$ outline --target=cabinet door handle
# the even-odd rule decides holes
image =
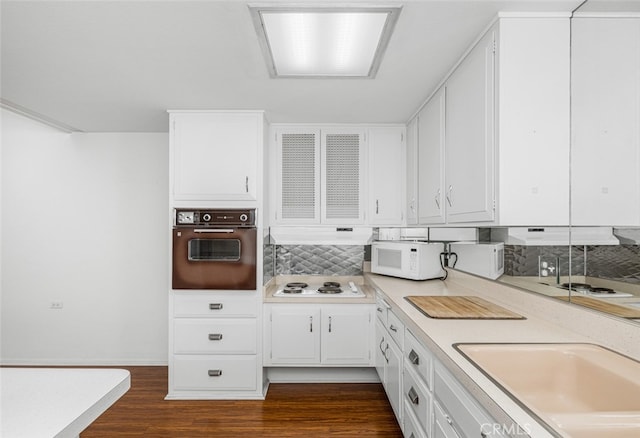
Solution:
[[[379,200],[376,199],[376,214],[380,213],[379,212]]]
[[[453,187],[451,184],[448,189],[448,192],[446,196],[447,202],[448,202],[449,206],[452,206],[452,193]]]
[[[435,196],[435,202],[437,206],[438,209],[440,209],[440,201],[441,191],[442,190],[438,189],[437,194]]]
[[[397,329],[392,323],[389,328],[391,331],[396,332],[397,332]]]
[[[419,405],[419,397],[417,393],[413,387],[411,387],[408,393],[408,396],[412,404],[417,405]]]
[[[388,342],[384,351],[384,356],[387,363],[389,363],[389,358],[387,354],[387,352],[389,349],[389,345]]]
[[[223,304],[221,303],[210,303],[209,305],[209,309],[212,310],[219,310],[223,309]]]
[[[382,313],[383,311],[383,309],[379,307],[376,308],[377,312]]]
[[[412,349],[408,357],[411,363],[415,365],[419,365],[420,360],[419,359],[419,355]]]
[[[208,376],[213,377],[218,377],[222,375],[222,370],[218,369],[219,370],[208,370]]]
[[[246,176],[245,183],[245,189],[247,194],[249,191],[249,187],[248,182],[249,178],[250,177]]]
[[[222,340],[223,336],[221,333],[216,333],[218,334],[210,334],[208,335],[208,339],[211,341],[218,341]]]
[[[383,349],[383,345],[385,341],[384,336],[383,338],[382,336],[381,341],[379,345],[379,348],[380,350],[384,357],[385,353],[385,350]]]
[[[313,316],[310,316],[309,319],[309,324],[310,324],[309,326],[310,330],[308,331],[313,332]]]
[[[449,424],[453,426],[453,421],[449,415],[447,414],[445,414],[445,418],[448,423]]]
[[[332,331],[332,318],[330,315],[328,319],[329,321],[328,332],[331,333]]]

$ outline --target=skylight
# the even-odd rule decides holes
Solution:
[[[295,8],[250,6],[250,8],[269,70],[271,77],[375,77],[385,49],[401,8],[383,8],[369,7],[347,8],[330,7],[326,8]]]

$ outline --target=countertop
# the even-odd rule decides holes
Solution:
[[[15,438],[45,438],[54,437],[59,438],[76,437],[130,388],[130,371],[119,369],[24,368],[0,368],[1,397],[0,416],[0,436]]]
[[[521,343],[578,342],[599,344],[636,359],[640,359],[640,326],[578,307],[467,274],[450,270],[448,280],[411,281],[373,274],[365,274],[365,281],[381,293],[396,315],[402,319],[408,329],[421,340],[493,417],[498,423],[513,426],[515,421],[520,426],[520,430],[529,430],[531,436],[538,438],[555,436],[494,384],[452,347],[456,343]],[[402,297],[408,295],[444,296],[449,295],[471,295],[478,296],[524,316],[526,320],[445,320],[428,318]]]

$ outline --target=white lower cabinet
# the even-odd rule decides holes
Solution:
[[[267,304],[265,308],[264,353],[264,365],[269,366],[372,366],[374,361],[372,356],[373,348],[373,304]]]
[[[434,374],[434,390],[435,400],[434,404],[435,414],[435,437],[459,438],[470,437],[501,437],[506,436],[501,433],[501,427],[497,427],[496,423],[459,383],[440,363],[436,362]]]
[[[402,355],[403,335],[404,327],[398,318],[392,312],[389,305],[381,299],[379,297],[376,304],[376,309],[378,317],[376,320],[376,368],[379,377],[383,385],[392,408],[400,425],[403,425],[402,392]]]
[[[423,431],[425,436],[430,436],[432,417],[432,394],[421,379],[408,367],[405,364],[403,378],[403,396],[405,403],[417,420],[417,427]]]
[[[502,432],[506,429],[495,422],[491,417],[447,369],[434,356],[430,349],[423,344],[394,312],[382,295],[378,294],[376,302],[377,317],[375,327],[376,350],[375,359],[375,366],[390,403],[406,438],[449,438],[486,437],[497,438],[507,436]]]
[[[205,390],[244,391],[256,390],[257,384],[256,374],[255,370],[257,363],[255,355],[244,355],[240,356],[227,355],[223,356],[202,357],[194,356],[178,356],[174,361],[174,388],[178,390],[197,391]]]
[[[169,374],[169,388],[168,399],[263,399],[262,366],[259,353],[258,318],[258,292],[234,291],[184,291],[173,291],[171,300]]]
[[[432,372],[433,366],[432,355],[420,344],[412,333],[407,328],[405,335],[403,357],[403,394],[405,406],[404,429],[405,436],[410,437],[413,432],[415,437],[423,436],[428,437],[432,436],[433,400],[433,376]],[[407,415],[409,411],[413,415]]]

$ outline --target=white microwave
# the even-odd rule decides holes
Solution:
[[[455,253],[457,257],[454,268],[458,270],[470,273],[494,280],[504,274],[504,243],[484,243],[462,242],[456,242],[450,244],[449,248],[451,253]],[[451,266],[451,255],[449,259]]]
[[[407,241],[381,241],[372,243],[372,254],[371,269],[373,273],[415,280],[423,280],[441,278],[446,276],[441,264],[441,255],[444,251],[444,243],[415,242]]]

